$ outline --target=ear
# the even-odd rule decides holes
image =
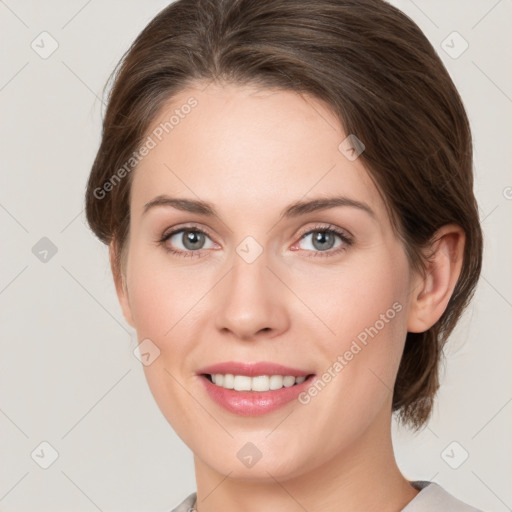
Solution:
[[[110,264],[112,272],[117,295],[124,317],[129,325],[135,328],[131,308],[125,276],[122,273],[121,268],[118,267],[117,260],[118,247],[116,242],[114,239],[109,245],[109,252]]]
[[[444,226],[437,231],[432,240],[431,251],[426,266],[425,275],[417,277],[413,286],[409,309],[407,331],[412,332],[425,332],[437,322],[445,310],[451,297],[460,274],[462,268],[465,240],[464,230],[459,226],[452,223]]]

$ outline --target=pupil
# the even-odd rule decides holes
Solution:
[[[316,236],[313,237],[313,243],[316,249],[328,249],[332,248],[334,241],[331,233],[324,231],[318,231],[316,235]],[[329,239],[330,236],[330,240],[331,244],[327,243],[327,247],[326,245],[321,245],[326,243],[326,239]],[[320,243],[319,247],[316,246],[317,243]]]
[[[189,249],[197,249],[196,244],[200,245],[200,243],[202,240],[203,235],[200,233],[188,231],[184,233],[185,238],[184,245],[186,247]]]

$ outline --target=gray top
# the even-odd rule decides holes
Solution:
[[[420,491],[416,496],[401,512],[481,512],[483,511],[470,506],[454,497],[437,484],[429,481],[414,481],[410,484]],[[170,512],[190,512],[195,511],[196,491],[187,497],[184,501]]]

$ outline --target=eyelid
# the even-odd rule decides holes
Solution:
[[[192,223],[193,224],[180,225],[174,226],[165,231],[161,237],[162,240],[167,239],[171,236],[179,232],[188,230],[200,232],[212,238],[211,234],[207,229],[200,226]]]
[[[299,231],[298,238],[302,239],[304,235],[309,234],[315,231],[332,231],[339,235],[348,241],[352,242],[354,237],[349,231],[345,229],[329,223],[323,223],[321,222],[311,227],[311,226]]]

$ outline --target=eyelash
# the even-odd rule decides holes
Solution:
[[[308,257],[332,257],[344,251],[353,244],[353,239],[346,233],[329,224],[327,225],[323,224],[321,225],[317,225],[300,235],[299,240],[300,241],[306,237],[306,236],[316,232],[322,232],[336,235],[342,240],[343,245],[335,249],[330,249],[326,251],[315,251],[307,250],[307,252],[311,252],[314,254]],[[174,235],[181,232],[187,231],[196,233],[200,233],[211,238],[207,232],[196,226],[183,226],[163,235],[158,241],[158,244],[162,246],[166,252],[171,253],[180,257],[193,257],[201,255],[202,250],[190,251],[176,250],[171,248],[166,245],[166,242]]]

